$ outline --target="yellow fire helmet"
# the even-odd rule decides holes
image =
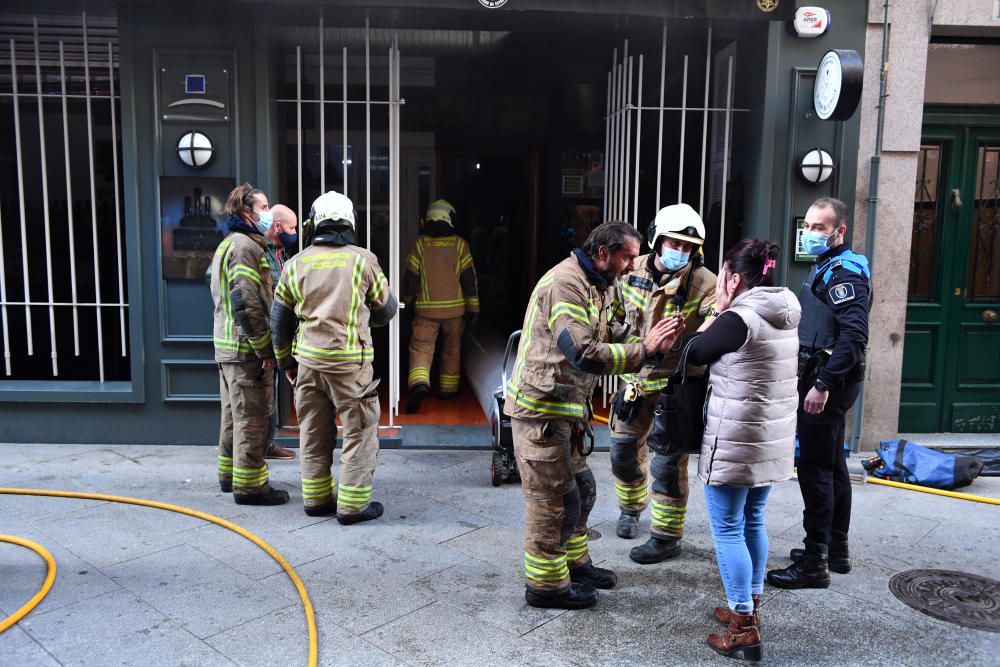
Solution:
[[[455,208],[445,199],[437,199],[428,206],[426,218],[426,222],[437,221],[443,221],[454,227],[453,218],[456,212]]]

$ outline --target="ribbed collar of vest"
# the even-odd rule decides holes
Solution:
[[[850,244],[845,242],[833,247],[818,255],[815,261],[817,265],[851,250]]]
[[[580,248],[574,248],[573,254],[581,268],[591,282],[600,287],[607,287],[609,283],[595,268],[593,263]]]

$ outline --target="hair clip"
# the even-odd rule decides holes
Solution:
[[[764,264],[762,275],[767,275],[768,270],[776,267],[776,259],[767,259]]]

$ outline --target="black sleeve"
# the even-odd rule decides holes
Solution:
[[[403,299],[408,301],[414,297],[416,297],[420,290],[420,276],[408,269],[404,273],[402,289],[402,295]]]
[[[860,276],[847,272],[838,272],[831,280],[826,293],[827,303],[831,306],[838,329],[838,335],[829,360],[819,373],[818,378],[827,385],[834,385],[845,380],[862,360],[868,343],[868,326],[870,294],[868,282]]]
[[[746,341],[748,330],[746,325],[738,315],[732,312],[724,312],[703,332],[692,338],[688,359],[688,364],[698,366],[711,364],[725,354],[738,350]]]

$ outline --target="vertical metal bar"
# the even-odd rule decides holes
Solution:
[[[632,108],[631,110],[633,87],[634,59],[631,55],[628,60],[626,99],[624,112],[625,116],[625,158],[623,163],[622,178],[623,183],[622,194],[622,221],[628,222],[629,216],[629,190],[631,171],[632,121]]]
[[[617,202],[619,155],[619,136],[620,108],[619,93],[621,73],[621,65],[619,64],[614,67],[613,86],[614,101],[612,107],[612,115],[611,150],[612,154],[610,182],[611,194],[609,205],[609,221],[617,218]]]
[[[636,139],[634,188],[633,195],[633,226],[638,228],[638,213],[640,162],[641,136],[642,106],[643,66],[644,60],[644,56],[640,53],[638,67],[637,103],[636,118]]]
[[[660,95],[659,102],[659,123],[657,147],[658,147],[657,159],[656,182],[656,210],[658,211],[661,206],[661,186],[663,142],[664,101],[665,83],[666,50],[667,28],[666,19],[664,19],[662,34],[661,61]]]
[[[610,141],[610,119],[612,74],[609,70],[607,81],[606,115],[605,118],[605,141],[604,152],[602,160],[603,182],[603,194],[602,221],[608,220],[608,184],[609,176],[608,165]]]
[[[68,116],[64,48],[64,42],[59,40],[62,115],[66,187],[68,244],[70,268],[70,279],[74,343],[74,356],[80,356],[80,348],[77,277],[75,254],[75,235],[74,212],[71,177],[70,143],[68,128]]]
[[[348,74],[347,59],[347,47],[345,46],[342,51],[343,78],[342,97],[342,128],[343,177],[344,181],[343,194],[349,197],[348,174],[348,170],[350,162],[349,158],[348,141],[348,105],[347,101],[348,93],[348,85],[347,78]]]
[[[726,210],[727,189],[732,107],[733,83],[733,69],[734,59],[731,54],[728,59],[727,94],[726,103],[723,154],[722,187],[721,198],[719,252],[719,270],[721,271],[724,253]]]
[[[371,251],[371,174],[373,153],[371,143],[371,98],[370,75],[370,30],[369,19],[366,15],[365,26],[365,75],[366,97],[365,107],[366,119],[366,138],[365,142],[366,160],[366,248]]]
[[[121,357],[127,357],[127,347],[125,323],[125,306],[126,300],[123,269],[123,251],[120,214],[120,196],[119,187],[117,131],[117,114],[115,106],[113,51],[112,43],[108,42],[109,85],[111,117],[112,147],[114,191],[117,262],[118,280]]]
[[[13,101],[15,136],[15,143],[18,171],[19,212],[20,216],[20,234],[21,256],[24,263],[23,278],[27,343],[27,351],[29,356],[33,355],[33,340],[29,275],[29,255],[27,247],[27,233],[23,165],[19,107],[18,83],[15,45],[15,41],[10,39],[11,71],[13,91]]]
[[[699,197],[699,214],[704,220],[705,189],[708,121],[709,117],[709,100],[711,67],[712,27],[709,23],[707,35],[704,96],[703,113],[702,149],[701,156],[701,173]]]
[[[45,239],[46,285],[48,300],[50,351],[53,376],[58,376],[58,356],[56,344],[54,306],[54,289],[52,269],[50,212],[47,171],[47,156],[45,136],[44,108],[42,93],[42,78],[40,62],[40,53],[37,18],[33,18],[33,38],[35,62],[36,94],[38,117],[43,216],[43,223]]]
[[[393,268],[396,277],[394,282],[398,291],[401,280],[400,261],[400,226],[401,222],[400,207],[401,167],[401,58],[399,47],[398,33],[394,37],[395,58],[394,63],[394,71],[395,88],[394,95],[396,112],[394,124],[395,132],[395,186],[394,193],[395,223],[396,231],[393,237],[394,247],[394,257]],[[401,360],[400,329],[399,318],[394,318],[396,325],[397,371],[395,375],[396,381],[396,390],[394,398],[394,409],[398,417],[400,394],[399,369]]]
[[[94,261],[94,279],[98,346],[98,357],[100,382],[104,382],[105,377],[104,364],[104,346],[102,316],[102,305],[98,243],[99,239],[98,230],[95,176],[95,165],[93,141],[93,126],[90,79],[89,74],[89,47],[86,16],[86,12],[82,12],[84,60],[85,70],[87,133],[88,138],[89,176],[91,207],[92,231],[92,242]]]
[[[616,193],[617,204],[616,215],[616,220],[623,220],[624,216],[623,200],[625,195],[624,190],[624,174],[626,167],[624,163],[627,140],[625,134],[626,94],[628,54],[628,39],[624,40],[623,58],[621,65],[619,100],[619,148],[617,173],[618,179],[618,185]]]
[[[296,46],[296,117],[297,139],[296,144],[297,166],[297,213],[300,220],[304,220],[303,209],[303,188],[302,149],[302,81],[301,58],[301,46]],[[299,251],[301,252],[303,248],[303,235],[299,235]]]
[[[614,177],[616,142],[615,143],[617,100],[617,47],[613,50],[612,67],[609,73],[609,83],[608,116],[606,123],[608,130],[607,144],[608,150],[605,159],[606,182],[605,195],[605,214],[603,222],[613,219],[615,181]]]
[[[394,239],[398,231],[395,222],[395,118],[397,110],[395,104],[395,93],[394,52],[393,43],[390,43],[388,55],[388,68],[389,84],[388,88],[389,106],[388,138],[389,178],[389,274],[391,289],[397,290],[394,254]],[[399,349],[398,345],[399,329],[397,316],[390,324],[390,355],[389,402],[389,427],[394,426],[394,418],[397,413],[396,396],[399,371]]]
[[[326,192],[325,138],[325,65],[324,42],[324,21],[321,15],[319,21],[319,130],[320,184],[320,195]]]
[[[682,99],[681,108],[681,116],[679,146],[678,187],[677,203],[683,203],[683,187],[685,154],[686,120],[687,90],[688,88],[688,55],[685,53],[683,67]]]

